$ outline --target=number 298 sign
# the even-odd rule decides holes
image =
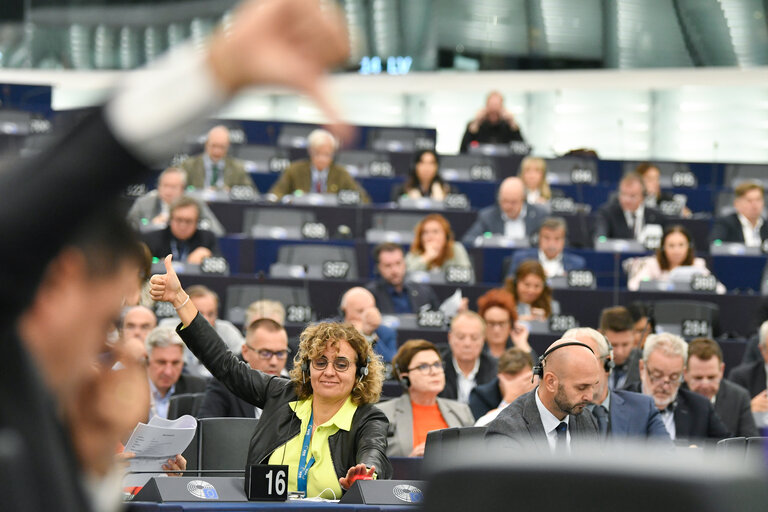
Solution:
[[[249,501],[287,501],[288,469],[288,465],[250,465],[246,468],[245,483],[245,492]]]

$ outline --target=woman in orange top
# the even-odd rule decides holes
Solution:
[[[423,456],[427,433],[433,430],[452,427],[470,426],[474,424],[474,419],[468,405],[452,400],[437,397],[445,385],[443,362],[435,345],[425,340],[409,340],[401,346],[392,360],[393,372],[405,390],[401,397],[376,405],[386,414],[389,424],[387,456],[398,456],[418,457]]]

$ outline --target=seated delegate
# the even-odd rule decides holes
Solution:
[[[405,182],[401,185],[394,187],[392,195],[393,201],[397,201],[401,197],[406,197],[414,199],[427,198],[434,200],[441,201],[451,192],[451,186],[443,180],[439,173],[439,160],[437,154],[432,150],[422,150],[416,154],[408,177]]]
[[[288,380],[254,370],[230,352],[207,321],[201,316],[182,288],[168,256],[165,261],[167,274],[152,276],[151,292],[153,299],[171,302],[183,323],[176,329],[187,345],[219,381],[235,394],[263,411],[249,447],[247,464],[284,464],[289,466],[288,491],[305,491],[309,497],[339,498],[342,492],[351,486],[355,476],[364,475],[386,478],[391,477],[391,466],[386,456],[387,418],[373,403],[378,402],[383,380],[383,366],[364,337],[351,325],[334,323],[317,323],[306,328],[301,335],[298,353]]]
[[[680,280],[690,282],[692,273],[698,273],[704,275],[711,275],[704,259],[695,257],[691,235],[684,226],[674,225],[666,228],[661,241],[661,245],[654,255],[646,257],[633,259],[629,264],[628,275],[629,273],[627,288],[632,291],[637,291],[642,281],[660,281],[667,282],[676,280],[676,273],[680,276]],[[726,289],[721,283],[717,283],[716,293],[725,293]]]
[[[415,235],[410,249],[405,259],[407,269],[409,273],[417,271],[444,271],[451,267],[461,267],[470,269],[469,281],[474,282],[474,275],[472,271],[472,265],[466,250],[461,243],[455,241],[453,232],[447,220],[441,214],[430,214],[423,218],[414,229]]]
[[[406,391],[398,398],[377,405],[385,413],[390,423],[387,456],[423,457],[427,434],[431,431],[454,427],[471,426],[474,422],[474,418],[468,405],[446,398],[437,398],[445,386],[445,374],[442,360],[436,346],[427,340],[409,340],[400,347],[392,361],[394,374]]]
[[[552,314],[560,314],[559,302],[553,300],[551,288],[546,284],[546,275],[542,266],[538,261],[528,260],[519,265],[514,277],[506,278],[505,288],[512,293],[517,305],[518,320],[525,322],[532,321],[544,321]]]

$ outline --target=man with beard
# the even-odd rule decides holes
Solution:
[[[539,364],[533,373],[540,375],[539,385],[536,389],[521,396],[505,409],[487,426],[487,436],[494,441],[507,442],[510,438],[513,442],[545,452],[569,452],[574,444],[598,439],[597,423],[591,414],[581,414],[592,401],[595,389],[600,380],[598,359],[589,345],[564,337],[552,344],[539,359]]]
[[[683,339],[675,335],[664,333],[648,337],[643,350],[643,356],[639,364],[641,383],[630,390],[643,393],[652,397],[670,436],[678,444],[688,444],[698,439],[710,439],[717,440],[729,437],[728,430],[717,416],[712,405],[708,399],[689,390],[680,388],[688,355],[688,345]]]

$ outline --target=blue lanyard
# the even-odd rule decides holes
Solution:
[[[302,449],[299,464],[297,478],[297,490],[302,491],[306,493],[307,489],[307,482],[308,472],[315,460],[312,456],[307,462],[307,456],[309,451],[313,425],[313,413],[312,411],[308,426],[304,436]]]

